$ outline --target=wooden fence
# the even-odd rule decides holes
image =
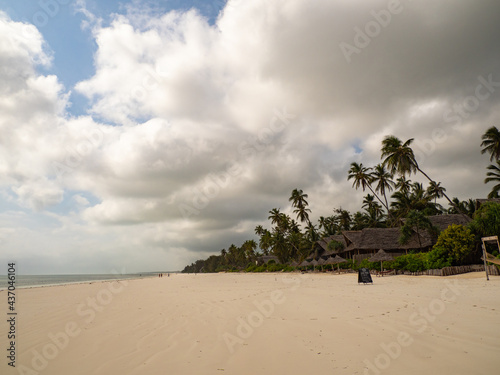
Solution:
[[[434,269],[418,272],[401,271],[397,271],[396,270],[397,274],[412,275],[419,275],[442,276],[448,276],[465,273],[474,272],[485,272],[484,265],[465,265],[467,266],[462,266],[446,267],[442,269]],[[488,274],[496,276],[500,276],[500,271],[496,266],[492,265],[488,265]]]

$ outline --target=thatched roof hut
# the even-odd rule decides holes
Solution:
[[[325,264],[337,264],[337,268],[339,273],[340,273],[340,263],[346,262],[346,259],[343,258],[337,255],[334,257],[329,257],[325,262]]]
[[[325,264],[339,264],[347,261],[343,258],[337,255],[333,257],[329,257],[325,262]]]
[[[306,260],[304,260],[297,266],[301,267],[305,267],[311,264],[310,263],[310,262]]]
[[[394,259],[394,257],[390,254],[386,253],[383,249],[380,249],[376,254],[369,258],[369,261],[372,262],[377,262],[390,261]]]
[[[389,261],[393,260],[393,256],[392,255],[387,253],[382,249],[380,249],[376,254],[369,258],[369,261],[372,262],[380,262],[380,267],[381,273],[383,276],[383,261]]]
[[[325,261],[325,259],[321,258],[320,257],[317,261],[318,265],[321,265],[322,266],[326,264]]]

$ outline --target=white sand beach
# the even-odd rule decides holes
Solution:
[[[482,272],[445,278],[398,276],[373,278],[374,285],[357,285],[357,274],[338,275],[324,274],[177,274],[170,277],[48,287],[17,290],[17,307],[16,368],[9,367],[3,354],[0,366],[2,374],[98,375],[131,374],[407,374],[498,374],[500,370],[500,277],[493,277],[487,282]],[[0,334],[3,350],[8,347],[6,319],[2,319]],[[6,290],[0,293],[1,311],[7,311]]]

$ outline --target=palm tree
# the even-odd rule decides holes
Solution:
[[[456,197],[455,196],[452,200],[454,204],[447,211],[448,214],[461,214],[459,213],[464,212],[471,218],[472,218],[476,209],[476,203],[474,200],[470,199],[467,201],[461,201]],[[460,208],[460,211],[457,210],[457,207]]]
[[[221,250],[221,254],[220,257],[221,255],[222,264],[225,264],[226,262],[227,251],[224,249]]]
[[[406,179],[406,177],[404,176],[400,176],[396,181],[396,189],[403,193],[403,194],[407,194],[410,192],[412,185],[412,184],[411,180]]]
[[[256,255],[255,256],[255,251],[257,247],[257,243],[253,240],[246,240],[242,246],[244,253],[246,257],[249,261],[253,261]]]
[[[437,199],[437,198],[441,198],[446,190],[444,187],[440,186],[441,184],[440,182],[438,183],[431,181],[428,188],[427,187],[427,192],[431,198],[434,198],[435,204]]]
[[[317,233],[316,228],[312,223],[309,223],[307,227],[306,228],[306,235],[309,240],[314,244],[315,243],[319,240],[319,237]]]
[[[371,183],[375,180],[371,173],[371,168],[364,167],[362,163],[359,164],[355,162],[353,162],[350,169],[348,173],[348,180],[354,179],[352,186],[357,190],[361,187],[364,192],[367,187],[372,193],[389,212],[388,207],[380,198],[372,188]]]
[[[413,151],[410,146],[414,139],[412,138],[403,143],[401,140],[394,136],[386,136],[382,142],[381,158],[385,158],[382,164],[390,169],[393,174],[397,172],[399,175],[404,176],[407,174],[415,173],[417,170],[417,163]]]
[[[259,235],[257,236],[262,236],[264,232],[264,227],[263,229],[262,225],[257,225],[255,229],[255,234]]]
[[[490,153],[490,161],[493,161],[494,159],[499,160],[500,158],[500,131],[494,126],[486,131],[482,136],[483,141],[481,144],[482,149],[481,152],[483,154],[487,152]]]
[[[374,213],[376,217],[377,216],[381,216],[382,214],[382,210],[380,204],[374,200],[374,196],[367,194],[364,198],[362,208],[363,208],[369,213]]]
[[[485,184],[491,182],[497,182],[497,184],[493,187],[491,191],[488,195],[488,198],[494,198],[498,197],[498,194],[500,190],[500,160],[496,160],[497,165],[490,165],[486,168],[490,171],[485,174],[488,176],[484,181]]]
[[[278,224],[281,220],[281,216],[280,209],[274,208],[270,211],[269,212],[270,216],[267,218],[272,221],[270,222],[273,224]]]
[[[373,182],[377,182],[377,187],[376,185],[375,191],[380,192],[384,198],[385,202],[385,207],[387,210],[388,216],[391,217],[391,212],[390,214],[389,206],[386,194],[386,191],[391,192],[396,184],[392,181],[393,175],[388,172],[382,164],[376,165],[372,174]]]
[[[403,176],[419,171],[421,173],[431,182],[434,182],[426,173],[421,170],[417,162],[412,149],[410,146],[414,139],[412,138],[403,143],[401,140],[394,136],[386,136],[382,142],[381,158],[385,158],[382,164],[388,167],[392,173],[396,172]],[[452,206],[454,204],[446,194],[443,188],[442,194]],[[462,212],[462,214],[466,214]]]
[[[339,229],[340,230],[350,230],[352,219],[350,214],[349,211],[348,211],[341,208],[337,209],[334,210],[337,214],[336,219],[338,223]]]
[[[284,236],[281,232],[277,231],[276,231],[272,234],[271,241],[272,253],[279,258],[280,263],[285,263],[288,259],[288,247],[286,243],[286,240]]]
[[[353,216],[351,229],[353,230],[357,230],[358,231],[363,229],[369,227],[368,222],[368,216],[365,214],[359,211],[357,211]]]
[[[326,217],[320,216],[319,220],[319,229],[323,229],[321,236],[324,237],[331,235],[333,235],[337,233],[337,227],[335,217],[333,216]]]
[[[265,255],[269,255],[269,250],[272,246],[272,234],[266,229],[264,229],[260,237],[259,244],[260,250],[261,248],[264,254]]]
[[[397,218],[400,219],[407,216],[411,210],[422,211],[429,215],[434,215],[439,213],[438,205],[431,202],[432,198],[423,187],[424,186],[419,182],[411,184],[411,192],[405,193],[399,190],[392,195],[393,201],[391,205]]]
[[[302,222],[306,222],[308,226],[311,225],[309,218],[308,212],[311,212],[311,210],[307,208],[308,204],[306,200],[309,196],[300,189],[294,189],[290,198],[289,199],[295,209],[293,212],[297,214],[297,218]]]

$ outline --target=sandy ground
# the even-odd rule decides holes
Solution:
[[[176,275],[168,277],[117,282],[104,282],[17,290],[16,353],[16,369],[8,366],[7,292],[0,292],[0,341],[3,354],[0,359],[0,374],[100,375],[128,374],[402,374],[500,374],[500,277],[492,277],[488,283],[482,272],[445,278],[397,276],[374,278],[374,285],[357,285],[357,275],[244,274]]]

